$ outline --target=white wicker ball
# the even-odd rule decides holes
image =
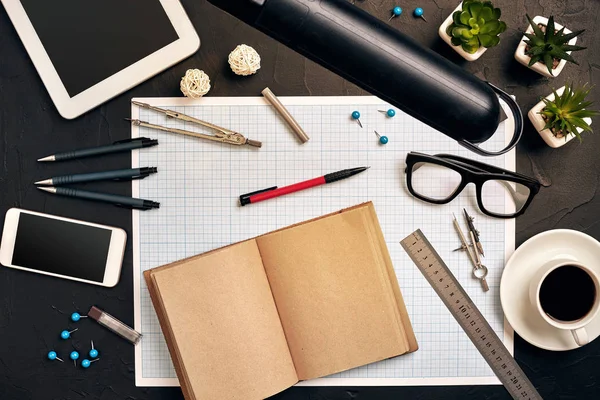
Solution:
[[[238,46],[229,54],[228,61],[233,72],[238,75],[245,76],[251,75],[257,72],[260,67],[260,63],[261,59],[256,50],[249,46],[243,44]]]
[[[198,69],[187,69],[185,76],[181,78],[180,87],[181,91],[186,97],[195,98],[193,99],[199,98],[205,95],[211,88],[209,76],[203,71]]]

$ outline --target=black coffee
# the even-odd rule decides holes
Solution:
[[[554,270],[548,274],[542,283],[539,294],[540,303],[544,311],[551,317],[556,320],[569,322],[578,320],[586,316],[593,306],[596,298],[596,288],[593,280],[587,272],[577,266],[565,265]]]

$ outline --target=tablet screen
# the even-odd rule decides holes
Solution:
[[[33,26],[69,95],[73,97],[136,62],[179,39],[159,0],[20,0]]]

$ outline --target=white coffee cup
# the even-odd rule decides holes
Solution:
[[[586,266],[570,260],[555,260],[544,265],[533,277],[530,283],[530,300],[532,304],[547,323],[559,329],[566,330],[570,330],[578,346],[582,346],[589,343],[589,338],[585,326],[589,324],[597,315],[600,310],[600,278],[596,272]],[[587,314],[577,320],[571,321],[564,321],[553,318],[544,311],[540,301],[540,290],[545,279],[552,271],[565,266],[572,266],[580,268],[588,274],[594,283],[595,289],[595,297],[594,302]],[[566,295],[562,293],[556,293],[557,296]]]

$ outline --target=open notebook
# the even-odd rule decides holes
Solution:
[[[378,220],[371,202],[354,207],[144,272],[145,277],[184,395],[186,399],[262,399],[279,392],[302,380],[316,378],[417,350],[417,345]]]

